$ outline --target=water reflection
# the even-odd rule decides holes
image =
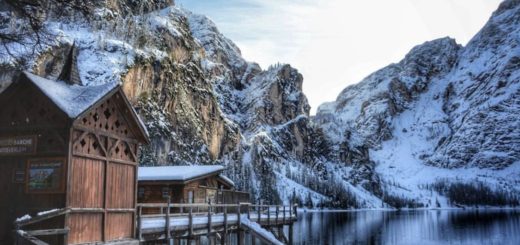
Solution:
[[[299,220],[294,226],[294,244],[419,244],[423,245],[434,244],[520,244],[520,212],[513,210],[506,211],[502,210],[472,210],[468,211],[458,210],[433,210],[431,211],[397,211],[393,212],[383,211],[367,211],[334,213],[314,212],[300,213]]]

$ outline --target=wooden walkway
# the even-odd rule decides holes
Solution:
[[[232,204],[174,204],[163,203],[159,204],[137,204],[137,236],[135,240],[130,240],[98,244],[126,244],[149,243],[153,244],[171,241],[179,245],[183,239],[189,244],[193,241],[200,242],[201,237],[207,237],[211,244],[230,244],[230,238],[231,234],[235,235],[239,245],[245,244],[245,232],[251,234],[252,245],[257,238],[266,244],[292,244],[293,238],[292,225],[297,219],[296,206],[264,205],[256,205],[248,203]],[[69,228],[41,230],[24,230],[23,227],[56,217],[80,211],[86,211],[72,208],[65,208],[51,211],[36,217],[26,219],[15,222],[17,239],[17,244],[49,245],[36,237],[56,235],[63,235],[65,241],[69,232]],[[288,237],[284,233],[284,226],[288,226]],[[152,211],[157,214],[145,214]]]
[[[256,205],[248,203],[232,204],[171,204],[164,203],[160,204],[138,204],[137,229],[138,238],[141,242],[167,240],[179,241],[181,240],[198,240],[202,236],[206,236],[212,244],[218,243],[227,244],[229,239],[229,234],[234,233],[238,235],[238,244],[243,244],[243,232],[248,232],[252,235],[253,239],[258,239],[268,244],[288,243],[292,243],[292,224],[297,220],[296,206],[262,205]],[[283,229],[284,226],[289,226],[289,237],[285,236]],[[143,214],[150,210],[154,210],[161,214]],[[277,242],[273,241],[272,236],[276,238]]]

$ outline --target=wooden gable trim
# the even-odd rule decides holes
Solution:
[[[122,90],[120,85],[117,86],[88,108],[77,116],[74,120],[74,124],[76,124],[77,120],[86,116],[89,112],[98,107],[107,100],[111,98],[118,93],[121,99],[127,108],[121,108],[117,103],[116,105],[128,125],[136,125],[139,130],[136,133],[133,127],[128,127],[140,141],[148,144],[150,141],[146,131],[141,124],[139,119],[135,111]],[[128,109],[129,113],[133,120],[133,122],[128,119],[126,113],[124,113],[124,109]]]
[[[90,112],[91,110],[96,108],[102,104],[105,100],[109,98],[116,93],[118,88],[119,88],[119,85],[118,85],[107,93],[96,102],[88,107],[88,108],[79,114],[74,120],[81,118]]]
[[[145,143],[149,144],[150,142],[149,135],[148,137],[147,131],[144,127],[146,126],[144,125],[142,125],[141,121],[134,108],[131,104],[126,95],[122,89],[121,86],[118,86],[118,89],[124,102],[127,106],[129,108],[130,114],[134,120],[138,127],[140,131],[140,133],[143,138]]]

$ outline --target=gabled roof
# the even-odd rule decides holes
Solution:
[[[26,80],[32,83],[62,111],[71,119],[75,120],[83,114],[91,109],[97,103],[119,91],[121,92],[125,104],[130,109],[130,113],[138,127],[141,134],[145,142],[149,143],[149,135],[146,127],[122,91],[118,83],[114,82],[110,82],[102,85],[94,86],[83,86],[75,84],[71,85],[63,81],[56,81],[47,79],[33,74],[29,72],[23,72],[21,76],[25,76]]]
[[[35,85],[64,112],[72,119],[76,118],[109,93],[118,87],[118,83],[109,83],[97,86],[92,86],[70,85],[62,81],[54,81],[33,74],[28,72],[23,72],[24,75]]]
[[[198,165],[194,166],[171,166],[149,167],[138,167],[138,181],[164,181],[185,182],[205,176],[212,175],[217,175],[221,173],[224,169],[224,167],[220,165]]]
[[[220,177],[222,181],[226,182],[228,184],[233,187],[235,186],[235,184],[231,179],[226,176],[222,174],[220,174],[219,177]]]

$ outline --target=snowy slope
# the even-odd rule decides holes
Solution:
[[[430,185],[441,182],[484,183],[493,189],[506,190],[516,193],[520,190],[515,184],[520,178],[520,119],[518,115],[520,108],[520,74],[519,67],[520,49],[518,45],[520,41],[520,5],[518,1],[505,1],[481,31],[465,47],[461,47],[449,39],[440,39],[415,47],[401,62],[389,66],[371,75],[358,84],[348,87],[339,95],[337,100],[320,106],[315,121],[320,124],[333,142],[347,142],[350,148],[363,147],[369,148],[368,164],[373,161],[374,170],[380,178],[380,183],[385,193],[415,200],[426,205],[432,205],[437,200],[446,200],[433,190]]]

